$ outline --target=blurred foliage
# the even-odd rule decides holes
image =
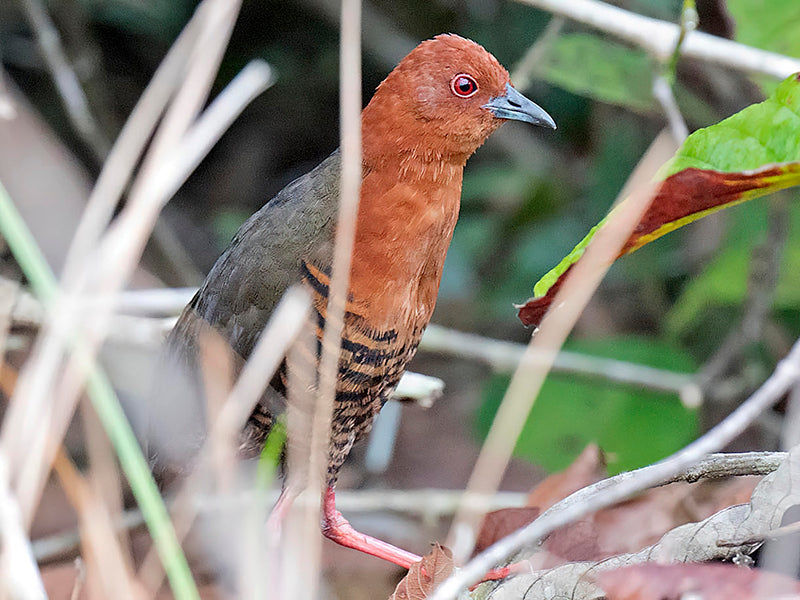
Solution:
[[[93,19],[99,24],[119,29],[130,35],[138,35],[157,39],[164,44],[169,44],[180,31],[190,16],[193,9],[193,2],[186,0],[148,0],[141,2],[126,0],[109,1],[105,0],[80,0],[83,10],[91,14]]]
[[[517,124],[506,125],[470,160],[465,173],[462,213],[448,256],[435,321],[497,336],[526,340],[530,333],[519,325],[512,304],[530,297],[532,284],[573,247],[586,231],[604,215],[643,152],[665,122],[649,92],[656,64],[640,51],[580,25],[568,23],[536,67],[526,93],[553,114],[560,128],[555,134]],[[278,73],[277,83],[248,108],[165,211],[165,217],[202,271],[208,271],[238,224],[282,187],[326,157],[338,145],[338,3],[326,0],[245,0],[215,87],[219,91],[251,57],[266,58]],[[603,323],[580,323],[572,346],[649,362],[663,368],[693,369],[686,355],[706,359],[714,348],[709,340],[719,340],[735,323],[745,291],[730,273],[745,278],[751,245],[762,236],[766,202],[734,211],[724,243],[701,256],[694,251],[701,230],[692,226],[658,241],[615,266],[594,301]],[[50,0],[48,5],[84,80],[99,80],[109,97],[91,97],[112,139],[195,4],[194,0]],[[537,433],[527,435],[519,450],[538,443],[537,459],[552,469],[564,464],[592,437],[617,454],[619,469],[660,457],[693,435],[694,420],[673,399],[657,394],[650,399],[622,388],[602,390],[598,381],[569,382],[563,378],[546,384],[547,393],[535,408]],[[551,15],[514,1],[419,0],[365,2],[365,13],[383,28],[379,37],[364,31],[364,101],[402,55],[395,50],[448,30],[482,42],[511,71],[546,28]],[[11,3],[0,8],[0,58],[14,81],[92,172],[97,170],[68,124],[25,21]],[[679,67],[675,94],[691,128],[706,126],[754,101],[752,82],[738,73],[685,61]],[[800,47],[792,25],[797,21],[798,0],[728,0],[740,40],[796,55]],[[800,282],[792,283],[788,265],[778,293],[778,318],[790,337],[800,332],[796,300]],[[621,7],[657,18],[677,21],[681,0],[616,0]],[[485,428],[501,386],[497,379],[480,414],[480,428]],[[724,12],[723,1],[701,0],[698,11],[711,4]],[[571,439],[563,428],[584,422]],[[602,333],[612,341],[581,340]],[[675,419],[674,431],[655,434]],[[701,22],[699,27],[718,31],[718,24]],[[628,422],[618,414],[630,402]],[[640,446],[641,461],[634,459],[634,442]],[[636,334],[638,342],[619,336]]]
[[[586,379],[550,373],[524,426],[514,454],[534,461],[550,471],[559,471],[567,467],[588,443],[596,443],[606,452],[610,474],[645,466],[679,449],[692,440],[697,433],[697,416],[695,411],[685,408],[674,395],[650,391],[636,391],[595,379]],[[613,358],[687,373],[695,371],[696,364],[677,346],[645,338],[625,337],[568,343],[567,349],[607,358]],[[485,402],[479,413],[478,433],[483,437],[487,434],[491,416],[498,407],[509,381],[507,375],[496,375],[487,381],[484,388]]]
[[[768,215],[760,205],[738,207],[731,217],[725,241],[719,251],[708,264],[701,274],[687,282],[682,294],[672,307],[665,322],[666,332],[677,337],[703,325],[705,313],[723,308],[731,309],[740,306],[747,292],[749,267],[753,249],[762,243]],[[795,203],[800,199],[796,191],[788,197],[793,201],[789,208],[790,220],[789,235],[781,268],[779,283],[775,291],[774,306],[777,310],[791,312],[800,311],[800,285],[797,280],[797,275],[800,271],[800,205]]]
[[[650,57],[644,51],[613,42],[596,35],[577,33],[560,36],[548,49],[544,58],[535,66],[534,75],[573,92],[598,100],[627,107],[640,112],[652,112],[657,107],[651,92],[652,66]]]
[[[790,56],[800,56],[800,38],[797,34],[797,25],[800,20],[800,3],[789,0],[727,0],[727,7],[737,24],[736,37],[737,41],[750,45]]]

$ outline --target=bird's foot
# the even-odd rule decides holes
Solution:
[[[422,557],[365,534],[356,531],[336,508],[335,503],[335,491],[331,488],[327,488],[323,498],[323,510],[321,528],[324,536],[338,544],[386,560],[404,568],[408,569],[415,563],[421,561]],[[491,570],[473,588],[481,583],[503,579],[512,575],[526,572],[531,568],[527,561],[523,561]]]
[[[335,491],[331,488],[327,488],[323,499],[322,532],[327,538],[343,546],[358,550],[365,553],[388,561],[407,569],[413,564],[420,561],[422,557],[394,546],[381,540],[356,531],[335,507]]]

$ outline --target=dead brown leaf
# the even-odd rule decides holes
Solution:
[[[603,478],[606,474],[605,463],[603,453],[596,444],[589,444],[567,469],[559,473],[552,474],[535,487],[528,497],[526,507],[502,509],[488,513],[481,524],[474,551],[477,554],[499,540],[536,519],[539,514],[574,492]]]
[[[517,508],[506,508],[493,511],[485,515],[478,535],[475,544],[473,555],[480,553],[494,543],[535,520],[541,512],[538,507],[521,507]]]
[[[598,561],[616,555],[636,552],[655,543],[667,532],[683,524],[700,521],[729,506],[748,502],[759,477],[739,477],[724,481],[703,481],[695,484],[679,483],[653,489],[632,500],[602,510],[582,520],[554,532],[543,544],[543,551],[532,559],[533,568],[551,568],[567,562],[582,561]]]
[[[431,552],[419,562],[412,565],[405,577],[399,583],[389,600],[423,600],[429,596],[437,586],[443,582],[454,570],[452,552],[447,548],[436,543]]]
[[[666,532],[686,523],[701,521],[726,507],[748,502],[760,477],[740,477],[724,481],[703,481],[693,484],[679,483],[652,489],[638,497],[631,500],[598,512],[593,517],[600,553],[595,559],[599,560],[613,555],[637,551],[658,541]]]
[[[691,596],[708,600],[766,600],[800,594],[800,582],[782,575],[728,564],[712,563],[684,563],[667,565],[643,564],[599,573],[594,580],[606,593],[609,600],[677,600]]]
[[[527,503],[528,507],[537,507],[543,512],[558,502],[575,492],[604,478],[607,474],[605,460],[602,450],[594,443],[587,445],[581,453],[568,468],[559,473],[552,474],[535,487],[528,497]]]
[[[705,480],[695,484],[679,483],[652,489],[634,499],[600,511],[553,533],[545,541],[540,552],[531,558],[531,567],[535,569],[549,569],[568,562],[583,561],[596,561],[620,554],[635,552],[658,541],[665,533],[684,523],[700,521],[726,507],[747,502],[760,477],[738,477],[722,481]],[[479,552],[516,530],[530,523],[549,507],[576,491],[601,479],[606,474],[602,451],[591,443],[565,471],[550,476],[530,493],[527,507],[504,509],[486,514],[477,539],[475,553]]]

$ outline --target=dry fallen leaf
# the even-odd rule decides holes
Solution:
[[[548,570],[538,570],[506,579],[491,590],[491,600],[517,600],[521,598],[569,598],[573,600],[595,600],[603,595],[590,575],[647,562],[662,564],[675,563],[701,563],[711,561],[730,561],[737,557],[750,554],[760,545],[760,541],[772,531],[785,523],[784,516],[800,503],[800,446],[793,448],[777,470],[763,478],[752,493],[749,503],[728,507],[701,521],[678,526],[661,537],[658,542],[637,552],[621,554],[600,561],[572,562]],[[628,530],[641,527],[641,518],[637,524],[633,518],[627,525]],[[731,497],[737,497],[742,491],[735,490]],[[706,504],[706,508],[713,506],[711,502]]]
[[[678,600],[691,597],[706,600],[765,600],[798,596],[800,592],[800,581],[778,574],[726,564],[714,563],[685,563],[669,565],[642,564],[600,573],[594,580],[606,592],[608,600]]]
[[[536,519],[539,514],[576,491],[600,480],[606,475],[604,456],[596,444],[589,444],[567,469],[559,473],[552,474],[535,487],[528,497],[526,507],[501,509],[487,514],[482,522],[474,549],[475,555],[499,540]]]
[[[635,552],[658,541],[665,533],[682,524],[702,520],[726,507],[748,501],[760,477],[738,477],[723,481],[703,481],[694,484],[680,483],[653,489],[631,500],[600,511],[556,531],[545,540],[539,552],[530,558],[530,567],[534,569],[549,569],[573,561],[599,561],[615,555]],[[601,479],[605,471],[602,453],[593,443],[563,472],[551,475],[530,493],[527,507],[503,509],[486,515],[477,538],[475,554],[499,540],[531,522],[552,505],[574,492]]]
[[[516,507],[496,510],[486,514],[483,519],[474,547],[473,556],[483,551],[494,543],[535,520],[541,512],[538,507]]]
[[[666,532],[686,523],[700,521],[727,507],[748,501],[760,477],[739,477],[724,481],[702,481],[694,484],[678,483],[653,489],[631,500],[597,512],[593,520],[597,536],[600,553],[595,560],[618,554],[637,551],[658,541]]]
[[[615,555],[635,552],[655,543],[667,532],[683,524],[702,520],[725,508],[748,500],[759,480],[757,477],[742,477],[724,481],[703,481],[695,484],[679,483],[653,489],[629,501],[599,511],[588,517],[556,531],[543,544],[543,552],[533,557],[532,566],[536,569],[551,568],[567,562],[582,561],[599,561]]]
[[[436,543],[430,553],[419,562],[412,565],[405,577],[399,583],[389,600],[423,600],[453,572],[454,566],[451,550]]]
[[[581,453],[568,468],[559,473],[552,474],[535,487],[528,497],[527,506],[539,508],[542,512],[571,494],[602,479],[607,476],[604,454],[597,444],[592,443],[587,445]]]

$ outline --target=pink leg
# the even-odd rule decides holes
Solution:
[[[324,492],[323,501],[322,532],[325,537],[343,546],[358,550],[365,553],[388,561],[407,569],[413,564],[420,561],[421,557],[396,547],[390,544],[356,531],[335,507],[335,492],[333,488],[329,488]]]
[[[283,521],[287,515],[291,506],[297,495],[287,487],[283,489],[268,518],[267,525],[268,530],[277,536],[280,532]]]
[[[422,557],[396,547],[388,543],[356,531],[335,507],[335,492],[333,488],[327,488],[323,497],[323,507],[322,532],[325,537],[339,544],[391,562],[406,569],[415,563],[421,561]],[[525,561],[518,563],[492,570],[485,575],[481,582],[499,580],[513,574],[529,572],[529,565]]]

